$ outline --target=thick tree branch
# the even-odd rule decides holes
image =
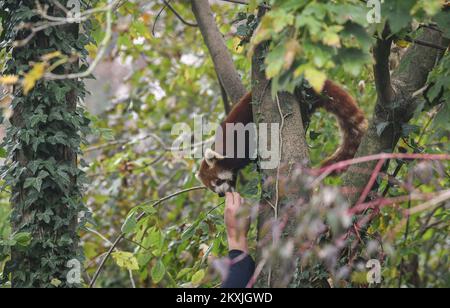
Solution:
[[[209,50],[221,83],[225,89],[228,96],[233,103],[237,103],[247,92],[241,80],[241,78],[234,65],[231,55],[226,46],[223,37],[218,28],[209,4],[208,0],[191,0],[192,9],[195,16],[205,42]]]
[[[402,126],[410,121],[420,101],[420,97],[414,94],[425,86],[429,74],[435,66],[442,55],[442,51],[424,46],[418,45],[411,46],[404,56],[398,68],[393,72],[392,76],[387,75],[388,65],[386,61],[386,45],[379,41],[374,51],[377,62],[374,69],[377,81],[378,99],[373,117],[370,123],[368,132],[363,140],[356,157],[362,157],[384,152],[393,152],[402,132]],[[353,187],[361,191],[366,186],[370,179],[370,175],[378,162],[371,162],[350,167],[344,176],[344,182],[346,187]],[[438,45],[446,45],[441,33],[424,27],[418,39]],[[349,195],[349,201],[353,204],[358,200],[359,194]],[[362,168],[368,171],[363,173],[359,172]],[[393,92],[388,88],[391,82]]]
[[[231,104],[228,98],[228,96],[224,87],[220,79],[218,74],[217,74],[219,85],[221,90],[221,94],[224,107],[225,113],[226,114],[228,115],[230,112],[232,108]]]
[[[392,38],[388,38],[390,31],[388,26],[386,25],[381,38],[378,38],[375,46],[373,51],[375,60],[374,70],[375,80],[378,97],[383,105],[389,104],[393,100],[394,92],[391,83],[391,79],[389,67],[389,59],[391,50],[392,42]]]

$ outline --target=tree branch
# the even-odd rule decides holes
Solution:
[[[403,125],[410,121],[420,102],[421,98],[414,94],[426,84],[429,74],[438,62],[443,53],[439,50],[420,45],[414,45],[410,47],[404,56],[399,66],[390,76],[387,72],[388,68],[386,62],[388,41],[380,40],[373,52],[377,62],[374,68],[376,76],[378,98],[373,117],[370,123],[368,131],[359,148],[356,158],[368,156],[384,152],[393,152],[401,135]],[[361,192],[370,179],[370,170],[374,170],[376,162],[368,162],[360,165],[350,167],[343,176],[345,187],[356,187],[355,191]],[[418,40],[425,41],[437,45],[446,45],[441,32],[426,28],[422,28]],[[349,201],[352,205],[359,200],[359,193],[349,196]],[[381,133],[379,129],[380,123],[387,128]],[[362,168],[369,171],[364,173],[357,171]]]
[[[248,5],[250,4],[246,1],[242,0],[219,0],[219,1],[232,3],[244,5]],[[266,9],[270,9],[270,6],[265,4],[261,4],[260,7],[262,7]]]
[[[170,9],[179,20],[184,24],[188,26],[194,27],[198,27],[198,24],[186,21],[176,10],[169,2],[170,1],[162,0],[166,7]]]
[[[390,31],[388,25],[386,25],[381,38],[378,38],[375,46],[373,51],[375,60],[374,70],[375,80],[378,97],[383,105],[389,104],[392,100],[394,95],[394,91],[392,87],[389,66],[389,59],[391,50],[392,42],[392,38],[388,38],[390,35]]]
[[[229,114],[232,108],[231,104],[228,98],[228,96],[224,87],[220,79],[218,74],[217,73],[218,82],[220,87],[223,104],[224,106],[225,114]]]
[[[218,28],[209,4],[208,0],[191,0],[192,8],[206,45],[208,48],[221,83],[225,89],[228,96],[234,104],[237,102],[248,92],[241,81],[241,78],[234,65],[231,55],[226,46],[223,37]]]

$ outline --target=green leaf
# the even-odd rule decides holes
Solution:
[[[447,11],[443,11],[437,14],[434,18],[435,21],[438,25],[440,30],[444,31],[444,35],[448,38],[450,38],[450,13],[447,9]]]
[[[123,233],[128,234],[132,233],[137,225],[136,213],[134,212],[127,217],[121,229]]]
[[[22,232],[20,233],[18,233],[13,236],[13,240],[19,245],[23,247],[26,247],[30,245],[32,238],[31,234],[30,233]]]
[[[145,241],[146,245],[151,247],[154,248],[160,249],[163,243],[163,236],[160,230],[158,230],[155,226],[148,231],[148,234]]]
[[[24,187],[25,189],[28,188],[32,187],[36,189],[39,193],[41,191],[42,181],[42,179],[40,178],[28,178],[25,180]]]
[[[280,74],[283,67],[285,63],[284,61],[284,57],[286,52],[284,44],[280,44],[273,50],[268,54],[266,59],[265,62],[267,66],[266,67],[266,75],[268,79],[271,79]]]
[[[205,277],[205,270],[202,269],[202,270],[197,271],[192,277],[191,282],[195,285],[200,285]]]
[[[192,271],[192,268],[185,268],[180,271],[178,273],[176,277],[177,281],[178,280],[182,278],[188,274],[188,273]]]
[[[159,260],[152,269],[151,274],[152,279],[155,284],[157,284],[164,278],[166,271],[166,269],[164,263],[160,260]]]
[[[411,11],[415,4],[417,0],[404,0],[398,1],[386,1],[382,6],[382,16],[387,16],[391,30],[394,34],[398,32],[404,28],[409,25],[413,18],[411,15]]]

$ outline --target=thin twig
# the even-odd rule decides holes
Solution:
[[[160,10],[156,16],[152,27],[152,34],[155,38],[156,34],[156,26],[160,17],[167,7],[165,4]],[[172,0],[168,0],[169,3]]]
[[[100,45],[99,50],[96,57],[87,70],[81,73],[67,74],[62,75],[54,74],[50,72],[45,74],[45,78],[49,80],[57,80],[78,79],[85,78],[90,76],[94,71],[97,66],[103,58],[106,53],[109,44],[112,37],[112,9],[106,10],[106,29],[105,36]]]
[[[392,153],[382,153],[346,160],[334,164],[320,169],[320,173],[321,175],[317,177],[311,185],[312,187],[316,187],[327,177],[335,171],[343,169],[348,167],[351,165],[359,164],[374,161],[392,159],[418,160],[450,160],[450,154],[414,154]]]
[[[242,0],[219,0],[219,1],[232,3],[237,4],[245,5],[249,5],[250,4],[246,1]],[[261,4],[261,5],[258,6],[261,7],[268,9],[272,9],[271,8],[270,6],[265,4]]]
[[[408,216],[416,214],[422,212],[435,206],[440,204],[441,203],[450,199],[450,190],[447,190],[440,194],[436,197],[423,204],[419,206],[417,206],[412,209],[407,211]]]
[[[408,215],[407,219],[407,223],[404,235],[403,243],[403,247],[406,247],[409,234],[410,226],[410,216]],[[400,265],[400,269],[399,280],[398,288],[401,288],[403,278],[403,274],[404,268],[403,270],[404,264],[404,258],[402,257]],[[408,204],[408,210],[412,209],[411,208],[411,199],[409,199]]]
[[[107,261],[114,250],[122,240],[125,236],[125,233],[121,233],[110,248],[105,256],[102,260],[93,277],[89,285],[89,288],[93,288]],[[203,190],[207,188],[203,186],[198,186],[192,188],[186,189],[165,197],[156,201],[152,205],[152,207],[156,207],[162,203],[175,197],[191,191]],[[136,218],[138,222],[145,217],[146,213],[143,212]],[[150,202],[146,202],[145,204]]]
[[[379,160],[375,168],[372,173],[371,177],[365,188],[358,201],[356,204],[357,205],[358,205],[364,202],[372,189],[381,170],[386,160],[382,159],[380,160]]]
[[[181,22],[186,25],[192,27],[198,27],[198,24],[196,23],[190,22],[185,20],[176,10],[169,2],[170,1],[162,0],[165,5],[166,6],[170,9]]]

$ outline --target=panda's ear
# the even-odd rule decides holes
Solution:
[[[214,167],[215,163],[219,160],[222,160],[226,158],[222,155],[210,149],[207,149],[204,156],[206,162],[210,168]]]

